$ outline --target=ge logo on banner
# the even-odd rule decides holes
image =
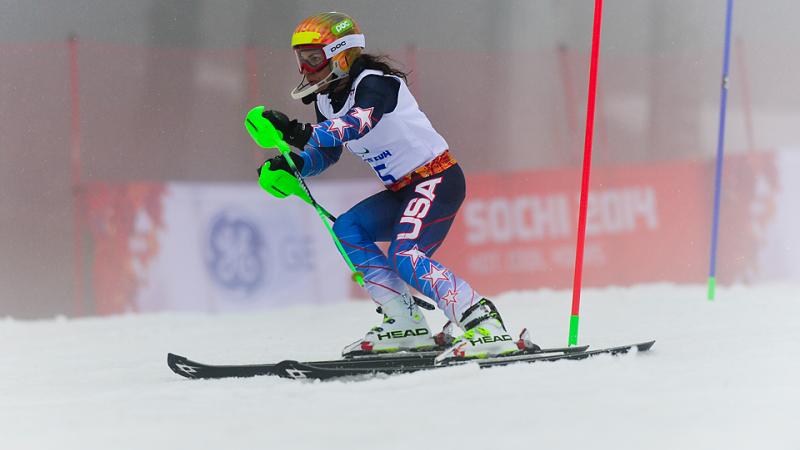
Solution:
[[[211,276],[214,282],[226,290],[249,294],[255,291],[264,281],[265,265],[263,259],[264,250],[266,245],[259,229],[253,222],[229,212],[223,212],[212,218],[209,236],[207,258],[207,265]]]

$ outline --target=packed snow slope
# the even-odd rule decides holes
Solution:
[[[0,449],[371,449],[495,449],[518,448],[553,449],[800,449],[797,427],[800,401],[800,298],[798,286],[765,286],[719,289],[716,302],[704,300],[704,286],[649,285],[584,291],[580,343],[596,347],[657,339],[652,352],[480,370],[471,366],[356,381],[303,382],[269,377],[219,380],[187,380],[172,373],[165,364],[170,351],[207,363],[254,363],[289,358],[303,360],[335,357],[342,348],[380,320],[369,303],[353,301],[323,308],[310,306],[235,315],[168,314],[28,322],[0,319]],[[536,342],[549,346],[566,344],[570,294],[563,291],[512,292],[495,299],[511,328],[530,327]],[[442,326],[442,314],[427,313],[432,326]]]

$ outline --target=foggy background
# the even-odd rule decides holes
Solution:
[[[292,29],[304,16],[335,9],[352,15],[365,32],[368,52],[387,52],[411,72],[409,88],[468,173],[518,169],[578,167],[581,163],[593,4],[590,0],[468,1],[250,1],[0,0],[0,311],[0,316],[39,317],[73,313],[75,264],[83,250],[75,246],[76,212],[85,183],[145,181],[256,182],[256,167],[267,155],[254,147],[241,124],[245,113],[259,103],[311,122],[314,110],[291,99],[288,93],[300,80],[289,44]],[[642,162],[707,158],[715,153],[724,26],[725,0],[607,0],[604,7],[593,164],[598,166]],[[800,147],[800,94],[798,90],[800,35],[796,32],[797,2],[738,0],[734,9],[726,145],[728,154]],[[321,178],[372,178],[369,168],[346,155]]]

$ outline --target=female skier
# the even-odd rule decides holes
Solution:
[[[431,258],[444,239],[465,196],[465,177],[443,137],[436,132],[407,87],[405,74],[394,68],[383,58],[364,53],[365,39],[353,18],[341,13],[330,12],[315,15],[303,20],[296,28],[291,42],[303,79],[290,95],[306,104],[314,103],[318,123],[313,125],[291,120],[278,111],[264,111],[263,116],[282,132],[287,143],[302,151],[290,155],[303,177],[317,175],[336,162],[345,148],[371,166],[386,189],[361,201],[337,219],[333,228],[355,266],[363,273],[366,288],[384,316],[383,322],[366,333],[365,337],[343,349],[344,356],[367,353],[433,349],[436,344],[424,317],[409,291],[408,284],[435,301],[449,320],[466,332],[451,342],[436,362],[457,358],[480,358],[508,354],[518,350],[493,304],[481,296],[465,281]],[[261,170],[291,170],[282,155],[266,161]],[[377,241],[390,242],[387,256],[375,245]]]

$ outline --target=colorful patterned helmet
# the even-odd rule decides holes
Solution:
[[[319,91],[335,81],[347,77],[351,65],[360,54],[365,45],[364,37],[355,21],[348,15],[336,12],[328,12],[311,16],[302,21],[296,28],[292,36],[291,44],[297,58],[298,68],[304,76],[302,82],[290,93],[294,99],[301,99]],[[329,64],[331,68],[331,74],[324,79],[314,84],[306,82],[305,74],[320,71]]]

